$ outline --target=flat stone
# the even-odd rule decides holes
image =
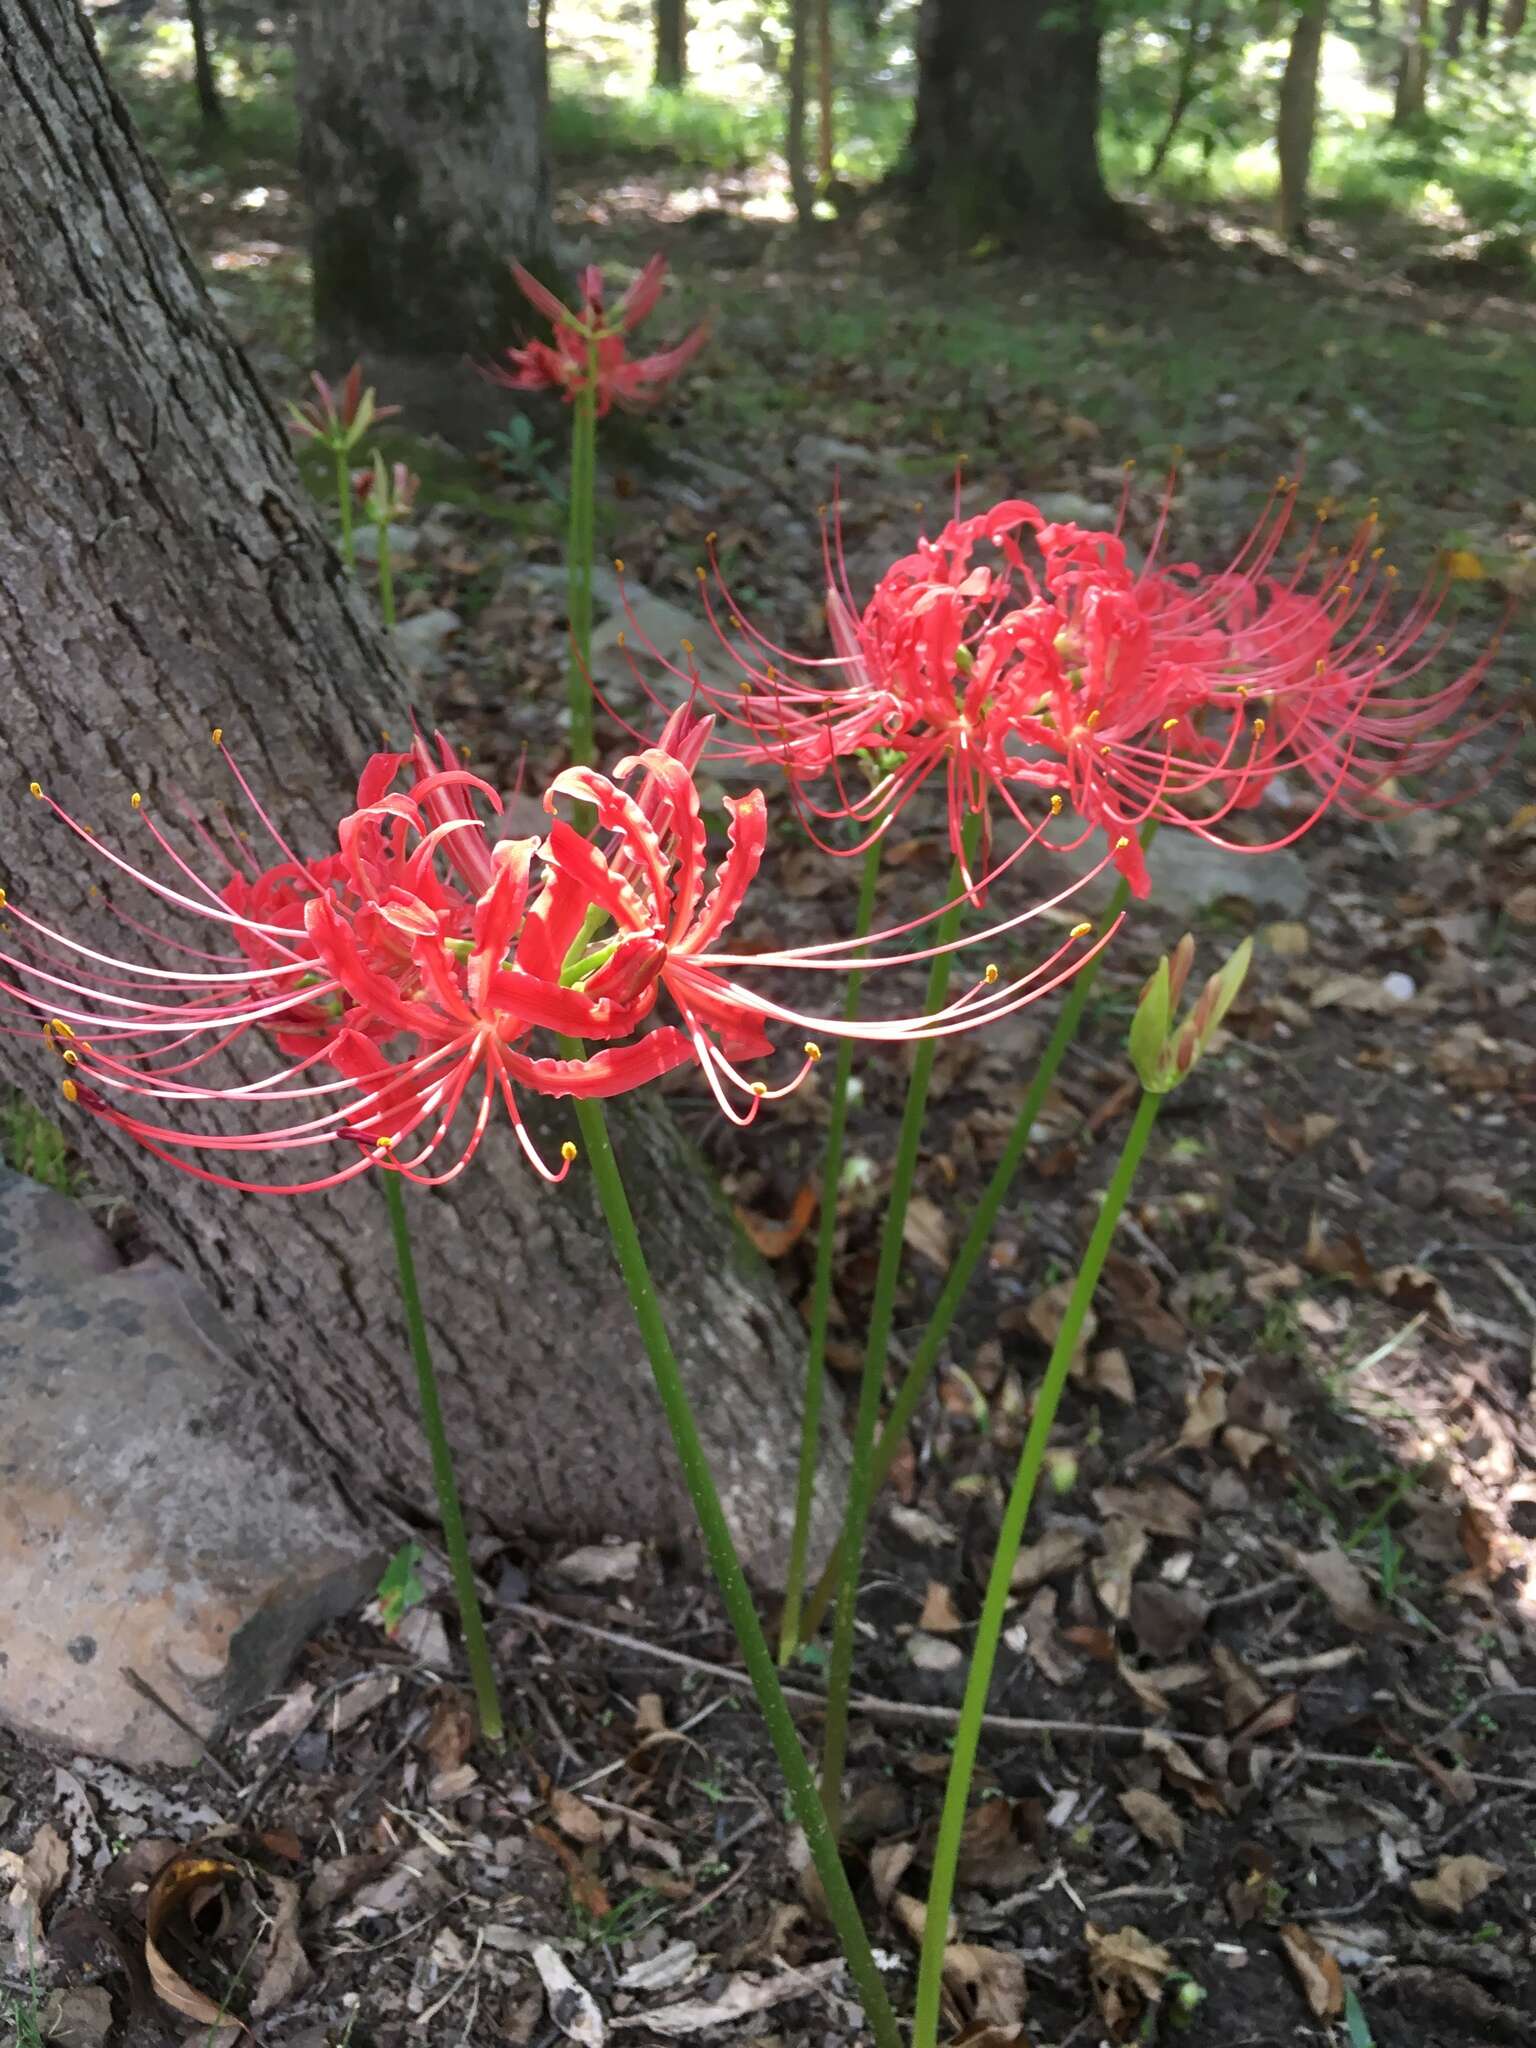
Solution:
[[[462,627],[462,619],[455,611],[439,607],[400,621],[394,629],[394,643],[404,664],[420,677],[439,673],[446,664],[448,640]]]
[[[403,524],[393,524],[390,529],[390,551],[392,563],[399,563],[413,558],[422,547],[422,534],[418,528]],[[373,522],[360,518],[354,527],[354,552],[359,561],[377,562],[379,555],[379,529]]]
[[[204,1737],[280,1684],[293,1653],[314,1629],[359,1604],[375,1586],[382,1560],[328,1486],[291,1422],[239,1361],[237,1341],[206,1292],[157,1257],[127,1267],[79,1206],[0,1167],[0,1398],[6,1421],[0,1448],[0,1717],[29,1738],[137,1766],[195,1763],[198,1745],[128,1679],[132,1671]]]
[[[1310,885],[1304,860],[1291,848],[1248,855],[1205,841],[1191,831],[1169,827],[1159,832],[1146,857],[1152,885],[1147,907],[1179,922],[1224,899],[1235,899],[1272,918],[1297,918],[1308,903]],[[1053,871],[1081,872],[1097,864],[1105,852],[1103,836],[1095,833],[1077,852],[1051,856],[1046,866],[1032,865],[1030,874],[1049,879]],[[1085,885],[1071,901],[1093,912],[1106,904],[1119,877],[1110,866]]]

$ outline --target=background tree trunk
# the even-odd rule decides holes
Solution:
[[[551,267],[553,245],[537,44],[524,9],[489,0],[330,0],[298,10],[296,75],[302,127],[302,165],[312,216],[315,324],[321,359],[338,366],[356,353],[463,357],[507,344],[525,313],[507,268],[513,257],[534,269]]]
[[[1446,13],[1440,47],[1443,58],[1453,61],[1460,57],[1466,20],[1470,9],[1471,0],[1450,0]]]
[[[1392,126],[1404,126],[1423,114],[1425,109],[1429,59],[1430,0],[1404,0],[1405,12],[1394,98]]]
[[[834,43],[830,0],[816,0],[818,104],[818,166],[820,183],[824,188],[830,185],[833,176],[835,149],[835,92]]]
[[[225,116],[214,73],[206,12],[206,0],[187,0],[188,16],[193,39],[195,90],[201,115],[205,123],[216,126],[224,124]]]
[[[405,686],[364,602],[344,575],[295,470],[284,431],[209,301],[165,213],[157,177],[106,83],[74,0],[11,0],[0,58],[0,213],[10,226],[0,248],[0,710],[15,800],[7,807],[0,882],[49,923],[123,947],[124,931],[91,887],[109,871],[84,861],[23,783],[34,775],[98,829],[136,841],[126,794],[138,788],[174,831],[183,806],[213,823],[240,803],[208,735],[215,721],[301,850],[325,848],[381,726],[400,730]],[[613,1530],[674,1544],[691,1526],[659,1408],[582,1168],[557,1192],[536,1181],[501,1130],[459,1191],[411,1195],[419,1264],[466,1494],[484,1525],[575,1539]],[[276,1385],[358,1495],[380,1494],[428,1518],[431,1498],[380,1190],[362,1181],[328,1195],[279,1199],[217,1191],[156,1162],[84,1115],[70,1121],[100,1183],[129,1193],[150,1234],[207,1283]],[[620,1142],[669,1317],[729,1509],[754,1569],[770,1577],[782,1556],[793,1466],[793,1395],[804,1341],[764,1267],[741,1242],[712,1182],[655,1100],[622,1123]],[[16,1045],[17,1082],[64,1115],[44,1053]],[[554,1142],[570,1127],[567,1108],[553,1104]]]
[[[808,64],[812,0],[791,0],[790,31],[788,58],[785,152],[788,177],[799,224],[806,227],[813,218],[815,191],[807,166],[805,139],[806,124]]]
[[[1506,0],[1501,20],[1501,32],[1506,38],[1513,39],[1520,33],[1526,23],[1528,8],[1528,0]]]
[[[1295,21],[1280,87],[1277,120],[1277,149],[1280,179],[1277,223],[1287,241],[1297,243],[1306,241],[1308,190],[1317,111],[1319,67],[1327,20],[1326,0],[1309,0]]]
[[[655,0],[655,84],[659,87],[673,90],[682,89],[687,75],[687,22],[686,0]]]
[[[931,231],[935,221],[951,239],[967,244],[985,235],[1015,244],[1042,228],[1089,234],[1113,233],[1123,218],[1104,186],[1098,154],[1100,26],[1096,0],[923,0],[917,36],[918,82],[914,121],[902,180]]]

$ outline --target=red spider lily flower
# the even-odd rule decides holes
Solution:
[[[554,345],[538,341],[506,351],[512,369],[490,368],[486,373],[495,381],[516,389],[554,389],[570,402],[589,387],[595,390],[598,417],[605,416],[615,401],[635,405],[654,398],[681,373],[707,340],[708,324],[703,322],[675,347],[636,359],[629,356],[625,338],[656,307],[667,270],[665,257],[654,255],[610,315],[605,310],[601,272],[593,265],[581,272],[581,309],[573,312],[521,265],[512,265],[515,280],[532,305],[552,322]]]
[[[355,472],[352,479],[354,493],[363,512],[375,525],[383,527],[406,519],[414,505],[421,479],[401,461],[387,467],[382,456],[375,452],[372,466]]]
[[[345,453],[354,448],[372,426],[401,412],[399,406],[378,406],[372,387],[363,389],[361,362],[353,363],[337,393],[321,373],[311,372],[311,381],[317,396],[301,405],[289,401],[290,429],[297,437],[315,439],[334,452]]]
[[[168,875],[129,862],[52,806],[88,850],[199,926],[199,942],[156,940],[175,965],[142,965],[84,946],[12,906],[26,938],[0,953],[0,989],[34,1019],[67,1065],[66,1094],[172,1163],[220,1186],[288,1194],[332,1186],[380,1166],[437,1186],[465,1171],[500,1104],[531,1163],[551,1181],[564,1176],[544,1163],[519,1113],[518,1090],[565,1097],[621,1094],[689,1063],[700,1066],[723,1112],[742,1124],[799,1082],[820,1054],[810,1043],[797,1070],[777,1087],[744,1078],[739,1066],[772,1053],[769,1024],[893,1043],[973,1029],[1057,988],[1100,950],[1082,923],[1038,965],[1003,982],[995,966],[939,1012],[854,1025],[791,1007],[740,979],[743,971],[868,972],[929,961],[936,947],[886,951],[943,912],[867,939],[752,956],[720,950],[761,861],[768,822],[760,791],[732,801],[729,845],[711,883],[694,769],[710,723],[681,712],[657,745],[620,764],[613,777],[575,768],[556,778],[544,800],[552,815],[563,799],[593,806],[601,838],[589,842],[556,814],[546,838],[494,842],[480,807],[500,809],[494,790],[457,764],[442,738],[370,760],[334,853],[315,863],[298,858],[230,764],[282,859],[259,876],[228,868],[218,887],[202,878],[136,804]],[[209,1076],[217,1057],[270,1041],[284,1057],[274,1070],[224,1083]],[[245,1158],[316,1160],[316,1169],[280,1180],[244,1178]],[[1065,902],[1066,892],[948,950],[1004,938]],[[193,1132],[165,1119],[169,1112],[219,1111],[220,1128]],[[580,1056],[538,1050],[539,1032],[583,1041]]]
[[[1431,770],[1495,716],[1457,722],[1499,643],[1438,691],[1423,692],[1419,680],[1446,640],[1431,630],[1443,592],[1430,591],[1389,627],[1391,574],[1380,571],[1372,516],[1339,553],[1320,562],[1316,535],[1285,578],[1273,568],[1293,515],[1296,487],[1283,480],[1234,561],[1216,575],[1157,561],[1171,502],[1171,484],[1145,565],[1133,570],[1121,534],[1052,523],[1020,500],[948,526],[886,572],[861,613],[849,590],[837,527],[827,548],[830,659],[804,660],[771,643],[748,622],[716,571],[723,615],[701,570],[709,621],[744,677],[736,691],[663,662],[732,729],[717,751],[739,763],[779,765],[811,819],[853,821],[859,842],[827,851],[860,852],[941,765],[945,770],[950,842],[958,853],[967,814],[987,814],[995,797],[1033,837],[1042,832],[1021,813],[1020,794],[1036,790],[1075,825],[1060,851],[1101,830],[1136,895],[1150,888],[1139,837],[1150,822],[1175,824],[1216,840],[1231,813],[1254,806],[1277,774],[1294,769],[1315,784],[1315,801],[1302,821],[1263,845],[1224,839],[1238,851],[1267,852],[1297,839],[1334,804],[1349,811],[1391,794],[1392,777]],[[869,786],[849,792],[843,764],[862,756]],[[974,563],[983,544],[995,549],[992,562]],[[829,779],[830,797],[807,787]]]

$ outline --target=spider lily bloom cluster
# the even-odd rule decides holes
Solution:
[[[337,390],[318,371],[310,374],[316,396],[300,405],[289,401],[290,430],[296,437],[316,440],[332,452],[349,453],[363,439],[370,427],[399,414],[400,408],[392,405],[378,406],[372,387],[364,389],[361,361],[355,361]]]
[[[760,791],[730,800],[730,843],[710,883],[695,771],[711,722],[676,713],[660,741],[604,774],[577,768],[558,774],[545,795],[548,835],[496,841],[488,822],[501,807],[493,788],[457,762],[444,739],[371,758],[331,854],[309,861],[292,852],[232,762],[231,769],[281,858],[260,872],[226,858],[217,883],[199,877],[135,797],[134,808],[158,855],[140,868],[96,839],[34,785],[34,791],[93,855],[198,926],[195,940],[169,940],[150,964],[112,957],[9,906],[24,936],[0,951],[0,988],[43,1026],[68,1068],[64,1092],[174,1164],[224,1186],[289,1194],[335,1185],[381,1165],[428,1186],[454,1180],[472,1160],[499,1102],[536,1170],[557,1181],[569,1167],[546,1165],[522,1121],[517,1094],[612,1097],[696,1063],[727,1116],[749,1123],[761,1102],[794,1087],[820,1054],[812,1043],[790,1080],[774,1088],[739,1069],[772,1053],[768,1025],[889,1042],[949,1035],[1009,1013],[1064,983],[1102,947],[1081,924],[1040,965],[1005,980],[990,965],[975,985],[934,1013],[856,1026],[784,1004],[738,979],[743,969],[835,973],[912,965],[942,948],[899,945],[942,911],[873,938],[899,947],[863,961],[860,941],[743,955],[721,949],[763,858],[768,814]],[[253,1032],[283,1055],[274,1071],[221,1083],[212,1064]],[[243,1177],[241,1162],[253,1154],[315,1161],[316,1170],[274,1182]],[[963,943],[989,944],[1057,907],[1070,891]],[[556,813],[562,800],[593,807],[598,837],[589,841]],[[239,1128],[189,1131],[168,1117],[202,1109]],[[578,1056],[538,1051],[539,1032],[583,1041]],[[288,1120],[252,1128],[254,1111]]]
[[[1234,562],[1215,574],[1159,561],[1169,507],[1166,497],[1146,564],[1133,569],[1122,534],[1049,521],[1027,501],[1007,501],[976,517],[954,520],[887,570],[860,611],[849,585],[837,523],[826,548],[830,658],[802,659],[769,642],[744,615],[721,578],[700,573],[711,624],[744,677],[738,689],[675,669],[729,730],[718,751],[741,764],[780,766],[815,829],[848,820],[862,836],[839,852],[859,852],[932,775],[943,773],[951,844],[959,855],[967,816],[988,817],[995,799],[1020,822],[1023,792],[1045,792],[1068,817],[1066,851],[1102,830],[1134,894],[1149,890],[1139,836],[1150,823],[1172,823],[1215,839],[1234,812],[1253,807],[1282,772],[1307,778],[1315,795],[1303,820],[1261,847],[1232,839],[1235,850],[1263,852],[1293,841],[1335,803],[1350,812],[1384,797],[1395,776],[1432,770],[1487,720],[1459,721],[1498,644],[1440,689],[1420,695],[1420,679],[1446,643],[1435,623],[1444,591],[1430,588],[1393,620],[1394,571],[1384,566],[1373,513],[1342,548],[1324,556],[1316,531],[1287,576],[1274,567],[1295,512],[1296,486],[1283,480]],[[848,765],[855,756],[874,767],[867,788],[854,787]]]
[[[511,369],[492,368],[487,372],[494,380],[515,389],[552,389],[571,402],[588,389],[594,391],[597,416],[605,416],[615,401],[628,405],[653,399],[680,374],[704,344],[709,329],[703,322],[675,347],[641,357],[630,357],[626,340],[656,306],[668,268],[664,256],[654,255],[610,313],[606,310],[601,271],[597,266],[586,266],[581,275],[581,304],[577,311],[567,307],[520,264],[512,264],[514,278],[526,298],[553,325],[553,345],[536,340],[506,351]]]

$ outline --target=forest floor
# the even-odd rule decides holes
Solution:
[[[1283,855],[1175,862],[1117,944],[919,1426],[882,1502],[864,1601],[847,1850],[900,2007],[978,1590],[1035,1379],[1135,1097],[1123,1037],[1138,983],[1187,924],[1208,964],[1251,930],[1257,960],[1221,1053],[1163,1115],[1059,1426],[1051,1498],[1032,1530],[993,1710],[1051,1728],[998,1725],[987,1740],[962,1871],[953,2019],[973,2048],[1184,2040],[1227,2047],[1472,2048],[1528,2038],[1536,2004],[1536,750],[1514,727],[1478,738],[1464,801],[1389,824],[1327,820]],[[710,534],[738,600],[775,638],[816,651],[824,628],[817,510],[839,478],[844,542],[856,590],[941,516],[963,450],[965,506],[1027,494],[1069,518],[1116,505],[1133,455],[1127,534],[1145,541],[1177,449],[1173,557],[1224,560],[1299,455],[1346,532],[1375,490],[1405,579],[1450,569],[1448,668],[1484,644],[1536,558],[1536,324],[1528,307],[1414,286],[1392,250],[1328,244],[1300,265],[1242,221],[1150,226],[1144,247],[933,267],[902,256],[877,205],[808,242],[753,214],[754,178],[699,180],[634,162],[564,167],[559,210],[574,241],[620,267],[665,248],[679,279],[652,323],[663,340],[707,309],[712,344],[660,414],[609,437],[603,534],[655,639],[691,630],[707,659],[695,572]],[[714,2041],[807,2048],[862,2038],[713,1599],[686,1564],[623,1543],[487,1554],[496,1649],[519,1739],[504,1759],[472,1747],[441,1583],[392,1642],[368,1616],[309,1645],[287,1696],[265,1702],[200,1771],[173,1779],[40,1758],[0,1735],[0,1818],[19,1847],[51,1827],[73,1852],[49,1931],[50,1983],[115,1995],[69,2009],[70,2039],[210,2038],[206,2009],[156,2005],[143,1967],[144,1888],[168,1854],[208,1840],[244,1872],[171,1966],[277,2046]],[[491,450],[405,430],[394,445],[427,479],[400,587],[427,705],[494,780],[556,765],[563,703],[561,419],[519,476]],[[921,1330],[968,1208],[998,1153],[1045,1031],[1030,1014],[941,1056],[898,1321],[898,1351]],[[305,364],[301,221],[281,164],[176,192],[195,253],[276,394],[298,393]],[[825,1094],[810,1086],[740,1133],[688,1085],[673,1100],[794,1300],[804,1299]],[[835,1369],[857,1362],[904,1078],[899,1059],[869,1056],[840,1213]],[[776,838],[744,944],[817,938],[847,927],[853,881],[788,831]],[[891,860],[893,910],[942,886],[948,856],[921,810]],[[1531,656],[1527,615],[1494,661],[1489,696],[1516,697]],[[611,644],[604,679],[633,716],[642,694]],[[794,1673],[813,1740],[819,1663]]]

